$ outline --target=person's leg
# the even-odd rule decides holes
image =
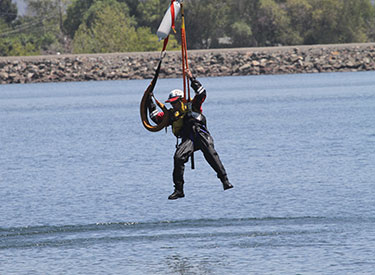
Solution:
[[[199,145],[199,147],[203,153],[206,160],[215,171],[217,174],[217,176],[221,181],[223,185],[224,191],[233,187],[229,182],[226,171],[221,161],[217,152],[214,147],[214,142],[212,136],[208,133],[210,132],[203,130],[199,130],[197,136],[197,141]]]
[[[175,189],[173,193],[167,198],[170,199],[177,199],[183,197],[184,197],[183,187],[184,181],[183,177],[184,173],[185,164],[188,160],[189,156],[193,153],[194,149],[194,145],[192,141],[189,139],[185,139],[178,145],[176,151],[174,155],[174,161],[173,180]]]

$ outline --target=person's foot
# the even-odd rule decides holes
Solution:
[[[233,186],[229,181],[226,175],[224,176],[220,176],[220,177],[218,176],[220,179],[223,185],[224,190],[230,189],[234,187]]]
[[[223,184],[224,191],[225,190],[233,188],[233,186],[230,182],[229,184],[229,181],[224,181]]]
[[[184,195],[183,191],[182,191],[175,189],[173,193],[167,198],[170,200],[174,200],[179,198],[183,198],[184,196]]]

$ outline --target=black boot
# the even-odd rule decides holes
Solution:
[[[227,177],[228,176],[222,176],[224,177],[220,177],[220,179],[223,185],[224,190],[230,189],[234,187],[233,186],[229,181]]]
[[[183,198],[184,196],[183,188],[183,184],[175,184],[175,189],[173,193],[167,198],[170,200],[174,200],[179,198]]]

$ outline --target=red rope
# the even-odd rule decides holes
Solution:
[[[171,10],[172,22],[172,26],[171,26],[174,32],[176,32],[175,29],[175,13],[174,4],[173,4],[175,0],[171,0]]]
[[[188,63],[187,49],[186,36],[185,29],[182,29],[181,35],[181,39],[182,57],[182,62],[183,76],[184,96],[185,100],[190,101],[191,99],[190,95],[189,78],[186,73],[186,72],[189,68]],[[186,91],[188,91],[187,95],[186,92]]]

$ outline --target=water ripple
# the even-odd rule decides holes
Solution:
[[[253,218],[236,218],[181,220],[146,222],[115,222],[80,225],[38,226],[6,228],[0,228],[0,249],[22,248],[35,247],[50,247],[60,246],[118,242],[160,241],[171,239],[177,240],[193,238],[194,239],[198,238],[206,240],[214,238],[235,239],[266,237],[270,238],[282,236],[295,235],[315,234],[332,231],[332,229],[327,229],[327,225],[349,223],[375,223],[375,218],[365,218],[335,217],[331,218],[323,217],[308,217],[275,217]]]

